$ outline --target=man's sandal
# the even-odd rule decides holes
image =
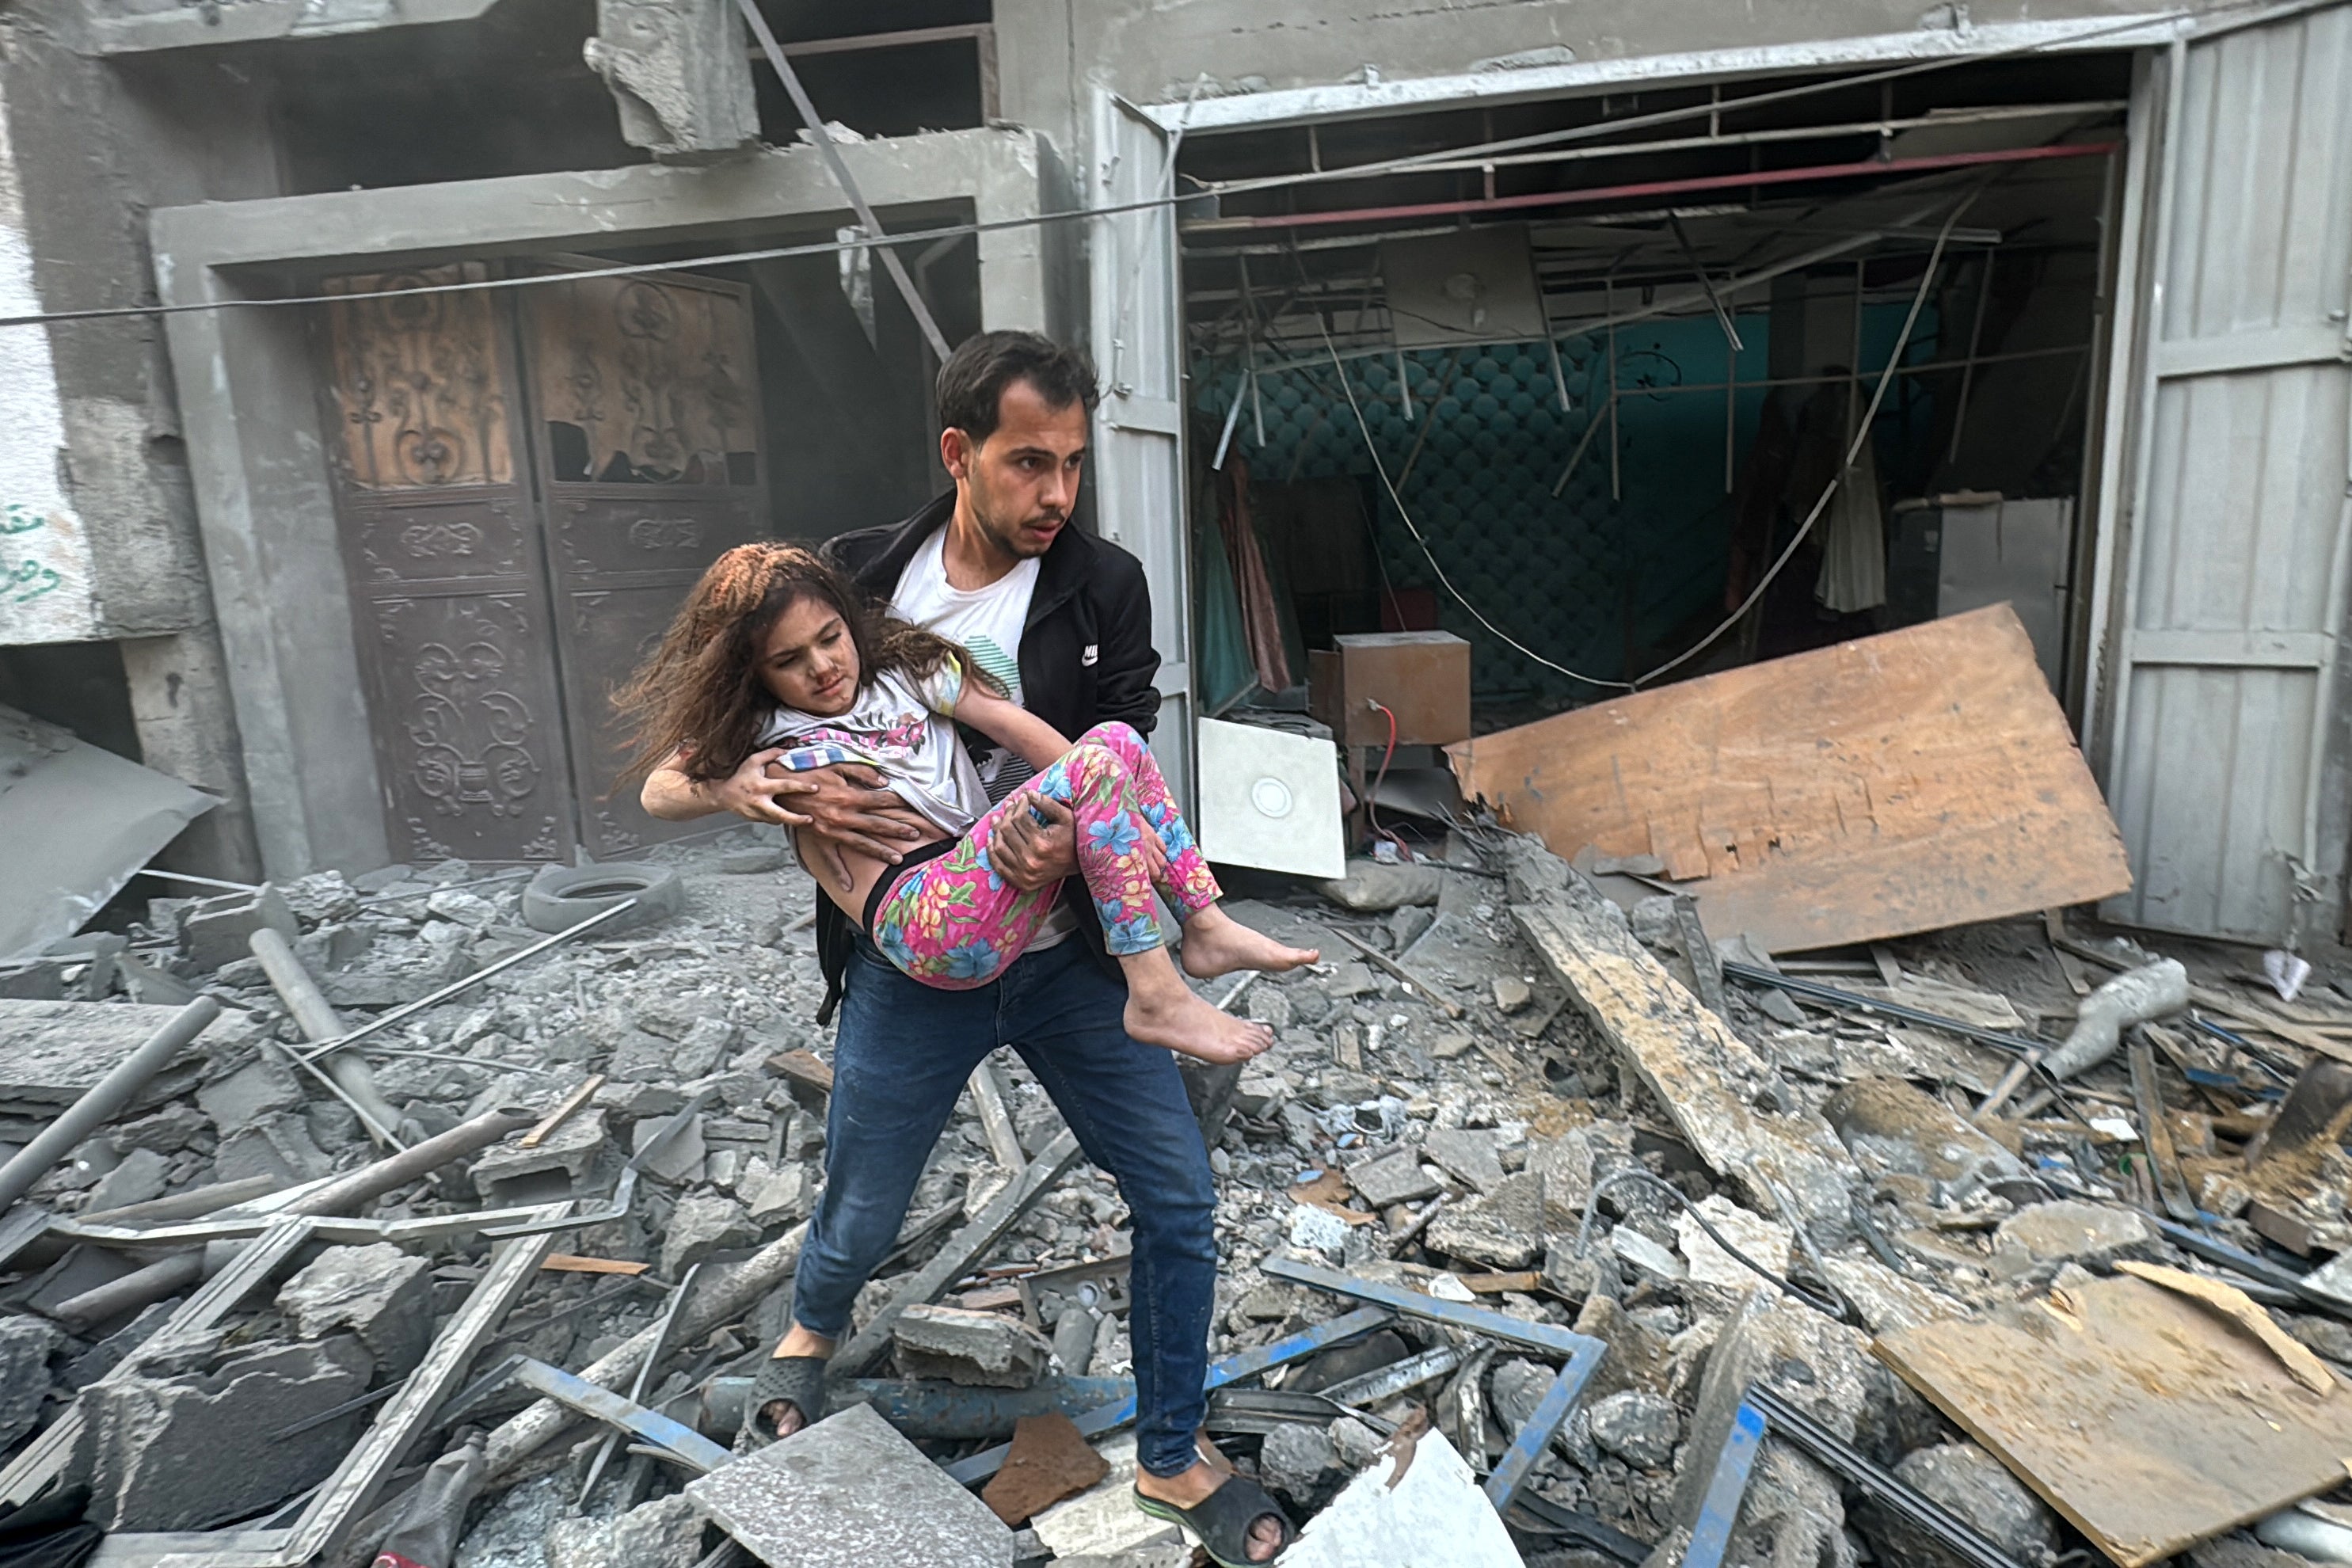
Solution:
[[[1265,1568],[1297,1539],[1297,1531],[1284,1510],[1256,1482],[1234,1473],[1201,1502],[1189,1509],[1135,1491],[1136,1505],[1148,1515],[1181,1526],[1200,1540],[1209,1558],[1221,1568]],[[1269,1516],[1280,1523],[1281,1540],[1275,1552],[1261,1561],[1248,1555],[1252,1526]]]
[[[778,1434],[761,1415],[770,1405],[788,1403],[801,1412],[804,1427],[823,1418],[827,1358],[816,1356],[770,1357],[756,1375],[742,1415],[741,1431],[751,1447],[761,1447],[778,1440]]]

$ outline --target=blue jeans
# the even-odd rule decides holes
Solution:
[[[971,1071],[997,1046],[1012,1046],[1046,1089],[1090,1159],[1115,1177],[1133,1217],[1130,1331],[1138,1398],[1139,1461],[1154,1475],[1177,1475],[1195,1461],[1195,1433],[1205,1418],[1204,1378],[1217,1265],[1213,1178],[1200,1130],[1171,1053],[1130,1040],[1122,1026],[1126,988],[1096,965],[1075,934],[1054,947],[1018,958],[997,980],[972,990],[940,991],[905,976],[861,936],[849,964],[839,1019],[827,1128],[827,1177],[798,1263],[792,1316],[803,1328],[832,1339],[845,1334],[856,1294],[893,1247],[919,1179]]]

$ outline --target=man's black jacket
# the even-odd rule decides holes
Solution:
[[[1149,588],[1141,564],[1129,553],[1072,525],[1065,527],[1043,557],[1018,652],[1023,707],[1072,740],[1100,722],[1123,721],[1149,737],[1158,716],[1160,698],[1154,680],[1160,659],[1152,646]],[[956,496],[950,490],[899,524],[851,531],[825,543],[824,553],[878,602],[887,603],[908,563],[952,514]],[[828,897],[818,898],[816,941],[827,993],[817,1021],[829,1022],[837,1005],[856,932],[853,922]],[[1063,902],[1079,921],[1074,937],[1107,969],[1116,970],[1101,939],[1099,920],[1081,881],[1074,878],[1064,887]]]

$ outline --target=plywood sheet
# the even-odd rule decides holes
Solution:
[[[2352,1387],[2321,1395],[2300,1384],[2272,1351],[2241,1328],[2199,1303],[2134,1278],[2115,1278],[2001,1309],[1983,1318],[1932,1323],[1884,1335],[1873,1347],[1898,1373],[2015,1472],[2118,1564],[2137,1568],[2343,1482],[2352,1452]]]
[[[1511,826],[1538,834],[1557,855],[1572,858],[1589,843],[1609,857],[1655,854],[1696,898],[1711,936],[1756,933],[1773,952],[1877,939],[2094,900],[2125,891],[2132,882],[2120,837],[2013,612],[2005,605],[1612,700],[1447,748],[1465,796],[1484,796]]]

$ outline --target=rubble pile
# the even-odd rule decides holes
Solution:
[[[2201,1564],[2281,1556],[2235,1529],[2322,1540],[2352,1424],[2352,1286],[2346,1274],[2352,1007],[2266,996],[2209,953],[2175,978],[2123,941],[2079,941],[2058,921],[1990,923],[1800,965],[1706,936],[1672,894],[1574,869],[1531,839],[1467,828],[1419,863],[1356,862],[1338,883],[1267,882],[1232,913],[1324,959],[1298,973],[1212,983],[1213,996],[1273,1027],[1275,1048],[1237,1071],[1188,1070],[1220,1184],[1210,1433],[1307,1526],[1295,1563],[2053,1564],[2088,1547],[2129,1568],[2185,1549]],[[448,862],[154,903],[128,936],[89,937],[0,973],[0,1143],[28,1146],[177,1018],[193,1033],[0,1215],[0,1503],[87,1489],[58,1527],[249,1548],[264,1535],[324,1562],[481,1568],[688,1567],[735,1549],[764,1561],[1172,1566],[1189,1559],[1181,1532],[1132,1506],[1127,1208],[1010,1053],[981,1074],[921,1181],[897,1252],[855,1314],[872,1363],[836,1369],[826,1419],[767,1449],[737,1450],[749,1380],[785,1325],[793,1265],[824,1176],[828,1058],[807,881],[759,828],[650,851],[638,880],[666,890],[618,913],[534,898],[522,874]],[[2165,1510],[2107,1495],[2219,1430],[2250,1410],[2244,1467],[2185,1460]]]

